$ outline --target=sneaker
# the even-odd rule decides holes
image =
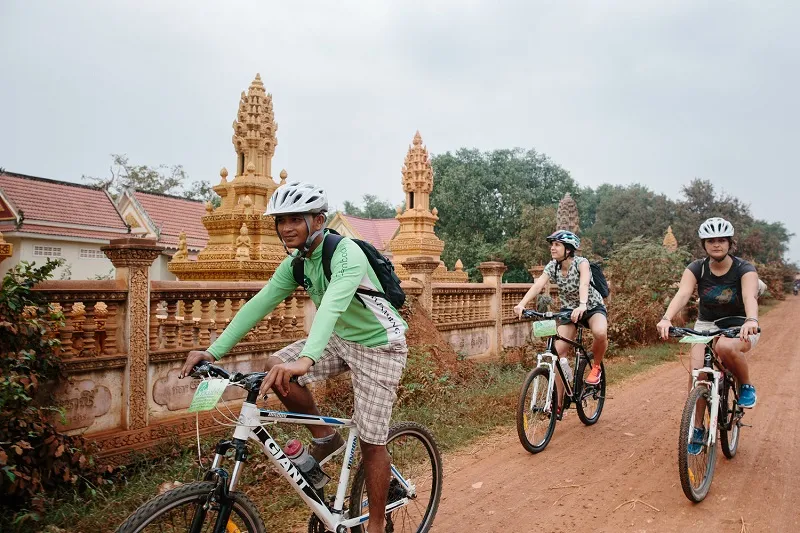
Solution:
[[[755,387],[749,384],[742,384],[740,388],[738,401],[738,405],[744,408],[753,408],[757,402],[757,398],[756,391]]]
[[[692,437],[689,443],[687,448],[687,452],[691,455],[699,455],[702,450],[706,440],[706,436],[705,429],[701,427],[702,428],[694,427],[693,430]]]
[[[591,385],[596,385],[600,383],[602,373],[601,368],[598,364],[592,367],[592,368],[588,377],[585,379],[585,383]]]
[[[320,465],[324,463],[334,455],[343,449],[346,443],[341,435],[337,432],[335,432],[333,437],[328,441],[323,443],[319,443],[312,441],[309,447],[309,454],[315,458]]]

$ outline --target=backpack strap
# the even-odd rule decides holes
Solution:
[[[332,275],[331,268],[331,264],[332,256],[339,243],[343,238],[341,235],[330,229],[329,234],[325,236],[322,247],[322,262],[323,270],[326,280],[330,281]]]

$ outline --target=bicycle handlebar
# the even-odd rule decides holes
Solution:
[[[669,337],[682,337],[690,334],[707,337],[722,336],[730,338],[735,338],[739,336],[741,330],[741,326],[738,326],[730,328],[720,329],[713,331],[700,331],[689,328],[677,327],[673,326],[669,328]],[[761,329],[757,327],[757,332],[760,333]]]
[[[552,318],[560,319],[569,320],[572,313],[572,309],[559,312],[554,312],[549,311],[542,313],[531,309],[527,309],[522,311],[522,317],[527,318],[541,318],[554,319]]]
[[[253,372],[244,374],[239,372],[235,372],[231,373],[220,367],[212,364],[206,361],[203,361],[195,366],[188,376],[196,378],[209,377],[218,377],[228,379],[230,384],[239,385],[249,391],[259,389],[263,380],[267,372]]]

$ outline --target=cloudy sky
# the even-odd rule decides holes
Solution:
[[[416,129],[433,154],[471,146],[484,150],[515,147],[536,148],[564,166],[581,185],[641,183],[677,199],[681,186],[696,177],[711,180],[719,189],[749,202],[755,217],[784,222],[790,231],[800,234],[800,182],[795,175],[795,154],[800,148],[800,42],[798,2],[627,1],[623,2],[520,1],[277,2],[47,1],[2,0],[0,12],[0,167],[16,172],[78,182],[82,174],[107,176],[111,153],[125,153],[137,164],[182,164],[193,178],[217,182],[220,167],[236,168],[231,136],[239,95],[259,72],[273,98],[279,141],[272,174],[285,167],[291,177],[325,185],[335,206],[370,193],[397,204],[402,198],[399,169]],[[800,237],[793,238],[790,258],[800,262]]]

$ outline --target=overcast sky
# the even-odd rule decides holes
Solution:
[[[240,92],[246,89],[258,71],[273,96],[279,143],[273,163],[273,176],[286,167],[290,177],[326,186],[335,207],[370,192],[395,203],[401,202],[400,168],[416,129],[433,154],[471,146],[484,150],[515,147],[536,148],[567,169],[580,185],[642,183],[677,200],[680,188],[694,177],[711,180],[717,188],[749,202],[755,217],[784,222],[791,232],[800,233],[800,183],[795,175],[800,119],[800,2],[627,1],[619,2],[520,1],[381,2],[219,1],[43,1],[0,0],[0,166],[9,171],[78,182],[82,174],[107,176],[111,153],[126,153],[135,164],[183,164],[191,178],[218,182],[220,166],[236,169],[231,137]],[[800,262],[800,237],[793,238],[790,259]]]

